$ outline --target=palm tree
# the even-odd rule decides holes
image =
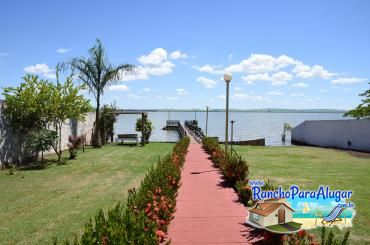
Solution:
[[[112,65],[109,61],[106,54],[104,47],[99,39],[97,39],[95,45],[89,49],[89,57],[85,58],[86,57],[73,58],[66,66],[71,68],[73,71],[77,71],[78,75],[78,79],[87,85],[90,91],[94,96],[96,100],[96,114],[95,127],[93,137],[93,147],[101,147],[100,124],[100,99],[104,92],[105,88],[111,84],[119,79],[123,73],[131,72],[135,66],[131,64],[123,64],[116,66]]]

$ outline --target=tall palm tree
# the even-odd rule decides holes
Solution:
[[[85,57],[74,58],[68,63],[66,65],[71,68],[78,73],[78,77],[81,81],[87,85],[90,91],[94,96],[96,100],[96,114],[95,127],[93,137],[93,147],[101,147],[100,124],[100,99],[104,92],[105,88],[111,84],[116,81],[121,77],[123,73],[132,72],[135,65],[129,64],[123,64],[116,66],[112,65],[109,61],[106,54],[104,47],[99,39],[97,39],[95,45],[89,49],[89,57],[85,58]]]

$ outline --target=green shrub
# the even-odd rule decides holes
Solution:
[[[109,210],[106,216],[101,209],[94,219],[89,221],[85,226],[85,231],[80,239],[76,238],[73,244],[158,244],[163,241],[169,224],[172,219],[176,206],[176,201],[177,191],[180,185],[181,170],[184,162],[190,140],[188,137],[184,137],[174,146],[172,154],[160,159],[156,166],[152,166],[144,177],[138,190],[134,189],[130,189],[126,206],[119,204],[113,209]],[[68,239],[62,244],[69,244]],[[57,244],[56,239],[53,243]]]
[[[277,190],[278,187],[272,183],[272,180],[271,182],[269,178],[266,183],[266,181],[264,181],[264,184],[261,188],[261,189],[266,191],[269,190],[274,191],[272,190]]]
[[[203,146],[206,152],[211,155],[211,159],[215,166],[220,168],[221,171],[226,182],[229,186],[235,187],[236,181],[244,181],[247,176],[248,176],[249,170],[248,164],[244,158],[240,156],[234,151],[230,153],[225,153],[221,148],[218,143],[217,139],[209,137],[204,137],[202,140]]]
[[[237,181],[242,181],[248,176],[249,170],[247,163],[242,156],[239,156],[235,151],[231,154],[226,154],[226,157],[222,158],[220,162],[220,168],[223,174],[223,176],[227,184],[234,187]]]
[[[235,188],[240,202],[247,206],[252,197],[252,192],[251,187],[248,182],[250,180],[246,179],[244,180],[240,180],[236,182]]]
[[[68,139],[69,142],[67,146],[68,146],[68,148],[70,155],[69,159],[76,159],[78,151],[83,143],[84,137],[85,136],[79,136],[73,137],[75,136],[69,136]]]
[[[297,244],[304,245],[314,245],[318,244],[325,245],[343,245],[347,244],[350,233],[350,231],[346,231],[343,238],[337,237],[335,232],[340,231],[338,230],[334,231],[332,228],[328,234],[327,229],[327,228],[323,226],[321,232],[321,242],[319,243],[317,238],[315,235],[304,230],[301,230],[296,233],[291,234],[283,236],[282,239],[282,244],[285,245],[293,245]]]

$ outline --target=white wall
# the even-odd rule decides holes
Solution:
[[[370,119],[363,119],[359,120],[328,120],[306,121],[292,129],[292,143],[300,144],[304,144],[316,146],[337,148],[342,149],[370,152]]]

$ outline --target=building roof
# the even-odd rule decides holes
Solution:
[[[294,212],[294,211],[290,206],[285,203],[279,202],[263,202],[261,203],[257,203],[255,207],[249,210],[249,212],[252,212],[263,216],[267,216],[270,214],[282,205],[286,206],[289,209]]]

